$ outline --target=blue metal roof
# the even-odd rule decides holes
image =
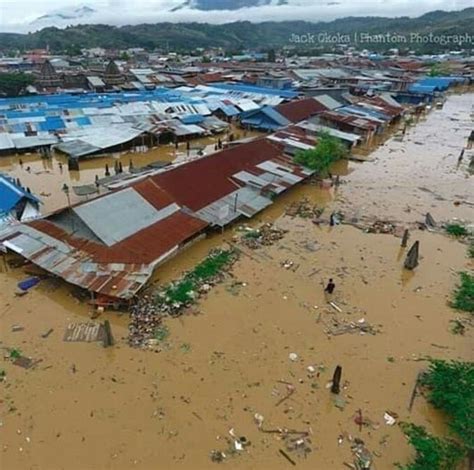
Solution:
[[[75,120],[78,125],[82,126],[91,125],[92,123],[89,117],[85,116],[81,116],[83,117],[76,117]]]
[[[0,212],[8,213],[24,198],[25,198],[37,204],[40,202],[36,197],[29,193],[23,188],[20,186],[18,186],[14,180],[4,175],[0,174]]]
[[[248,93],[268,95],[277,96],[284,98],[290,99],[294,98],[298,96],[298,92],[290,90],[275,89],[275,88],[239,84],[223,83],[213,83],[211,87],[219,88],[225,90],[232,91],[236,91],[244,93]]]
[[[204,117],[202,115],[198,114],[192,114],[181,117],[180,118],[181,122],[186,125],[191,124],[198,124],[204,121]]]
[[[267,130],[275,130],[279,128],[287,126],[292,123],[288,120],[272,107],[267,106],[258,110],[254,110],[244,113],[242,117],[241,121],[243,125],[249,125],[256,128]]]
[[[436,87],[434,86],[422,85],[418,83],[416,83],[409,86],[408,91],[412,93],[417,93],[432,94],[436,91]]]

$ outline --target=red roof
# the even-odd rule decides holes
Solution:
[[[275,109],[288,120],[294,123],[302,121],[307,119],[328,109],[322,104],[312,98],[308,98],[300,100],[278,105]]]
[[[144,180],[137,183],[132,186],[135,191],[137,192],[153,206],[159,210],[170,205],[175,202],[171,195],[158,186],[152,179],[148,178]]]
[[[91,256],[91,262],[103,264],[113,263],[136,264],[150,264],[154,262],[173,248],[191,238],[206,227],[208,223],[187,214],[182,211],[179,211],[162,220],[140,231],[110,247],[85,239],[72,236],[53,223],[45,219],[33,221],[28,225],[54,238],[58,239]]]
[[[150,178],[164,190],[173,196],[177,203],[192,210],[197,211],[234,191],[238,188],[231,178],[237,172],[253,167],[259,163],[282,155],[282,150],[267,139],[262,138],[230,148],[180,166]]]

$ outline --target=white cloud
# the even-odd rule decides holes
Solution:
[[[65,8],[69,10],[73,7],[85,4],[94,8],[98,12],[86,18],[88,23],[104,23],[116,25],[159,22],[163,21],[180,22],[190,21],[220,23],[243,20],[255,21],[277,21],[302,19],[313,21],[324,21],[345,16],[415,16],[437,9],[456,10],[472,6],[472,0],[363,0],[359,1],[349,0],[290,0],[291,6],[265,6],[233,11],[200,11],[188,9],[182,9],[175,12],[170,11],[173,7],[184,4],[184,0],[92,0],[88,1],[74,0],[0,0],[0,31],[23,31],[33,29],[28,23],[41,16]],[[66,22],[57,26],[66,26]],[[69,24],[75,23],[69,19]]]

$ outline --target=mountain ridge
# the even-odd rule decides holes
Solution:
[[[468,8],[460,11],[446,12],[441,10],[427,13],[416,18],[402,17],[395,18],[366,16],[362,17],[347,17],[327,22],[317,22],[297,21],[251,23],[250,21],[241,21],[223,24],[193,23],[163,23],[116,26],[101,24],[85,24],[67,27],[63,29],[52,27],[44,28],[34,33],[25,34],[13,33],[0,33],[0,46],[3,50],[15,48],[26,49],[42,48],[49,46],[52,51],[63,51],[73,47],[88,48],[93,47],[116,48],[142,47],[148,49],[169,47],[177,50],[214,47],[221,47],[234,50],[244,48],[265,49],[292,45],[290,39],[293,35],[317,35],[321,33],[352,35],[362,32],[370,34],[412,34],[456,35],[469,34],[473,38],[470,48],[474,48],[474,8]]]

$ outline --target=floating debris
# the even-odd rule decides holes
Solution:
[[[255,250],[260,248],[263,246],[270,246],[274,244],[283,238],[288,231],[280,229],[274,227],[272,223],[266,223],[258,229],[247,231],[241,238],[242,244],[251,249]]]
[[[355,438],[354,443],[351,447],[351,449],[355,457],[354,462],[354,468],[358,470],[368,470],[371,468],[373,459],[372,455],[365,446],[365,443],[361,439]]]
[[[306,197],[300,201],[296,201],[291,204],[286,210],[286,215],[292,217],[296,217],[317,219],[321,217],[324,211],[324,208],[319,207],[310,203],[310,202]]]
[[[333,336],[337,336],[345,334],[352,334],[356,333],[365,334],[369,334],[376,335],[379,331],[373,326],[364,319],[361,319],[356,322],[348,322],[335,318],[332,319],[332,324],[327,328],[326,333]]]
[[[382,234],[395,234],[397,231],[397,226],[393,223],[389,221],[377,220],[366,229],[367,233]]]
[[[88,322],[86,323],[70,323],[66,328],[63,340],[66,342],[98,342],[104,340],[105,332],[104,327],[100,323],[94,322]]]

